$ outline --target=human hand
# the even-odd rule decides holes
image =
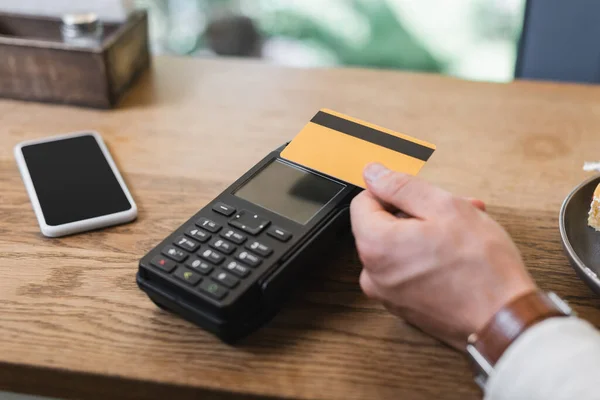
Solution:
[[[368,188],[354,199],[351,206],[352,229],[363,268],[359,282],[365,294],[382,302],[389,311],[431,335],[463,351],[469,335],[481,329],[501,307],[522,294],[535,290],[536,286],[526,271],[518,249],[504,229],[483,211],[485,206],[479,201],[460,198],[415,177],[391,171],[379,164],[370,164],[363,173]],[[402,211],[413,218],[399,218],[390,211],[390,207]]]

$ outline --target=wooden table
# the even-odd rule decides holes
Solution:
[[[234,348],[224,344],[195,326],[157,309],[135,285],[137,259],[271,150],[294,136],[320,107],[328,107],[436,143],[439,148],[422,172],[422,176],[460,195],[478,196],[489,204],[489,212],[507,228],[517,242],[534,277],[544,289],[553,290],[571,302],[580,315],[600,326],[600,302],[571,270],[560,246],[557,218],[560,203],[572,187],[585,178],[582,161],[600,159],[600,87],[520,82],[506,85],[468,82],[431,75],[351,69],[290,69],[243,61],[202,61],[159,57],[152,68],[119,109],[109,112],[0,100],[0,389],[76,398],[217,398],[222,396],[249,395],[309,399],[476,399],[482,396],[472,381],[467,363],[461,356],[389,315],[382,307],[362,295],[357,282],[360,266],[352,246],[344,244],[330,265],[321,265],[306,273],[285,309],[266,327]],[[12,154],[12,148],[18,141],[87,128],[101,131],[137,202],[140,216],[136,223],[60,239],[48,239],[41,236]]]

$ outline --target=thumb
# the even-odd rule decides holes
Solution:
[[[485,203],[482,200],[474,198],[466,198],[472,205],[481,211],[485,212],[486,211],[486,207]]]
[[[398,209],[411,216],[423,219],[436,215],[443,211],[453,196],[444,190],[425,181],[410,175],[390,170],[378,163],[368,164],[363,173],[368,189],[377,199]]]

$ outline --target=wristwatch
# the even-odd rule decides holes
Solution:
[[[549,318],[571,316],[576,315],[568,304],[553,292],[545,293],[538,291],[533,291],[516,298],[500,309],[480,331],[470,335],[467,341],[467,353],[473,365],[476,383],[483,389],[497,362],[508,347],[527,329],[537,323]]]

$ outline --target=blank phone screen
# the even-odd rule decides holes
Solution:
[[[55,226],[96,217],[112,214],[128,210],[132,207],[95,138],[91,135],[86,135],[51,142],[28,145],[21,149],[38,198],[46,223],[51,226]]]

